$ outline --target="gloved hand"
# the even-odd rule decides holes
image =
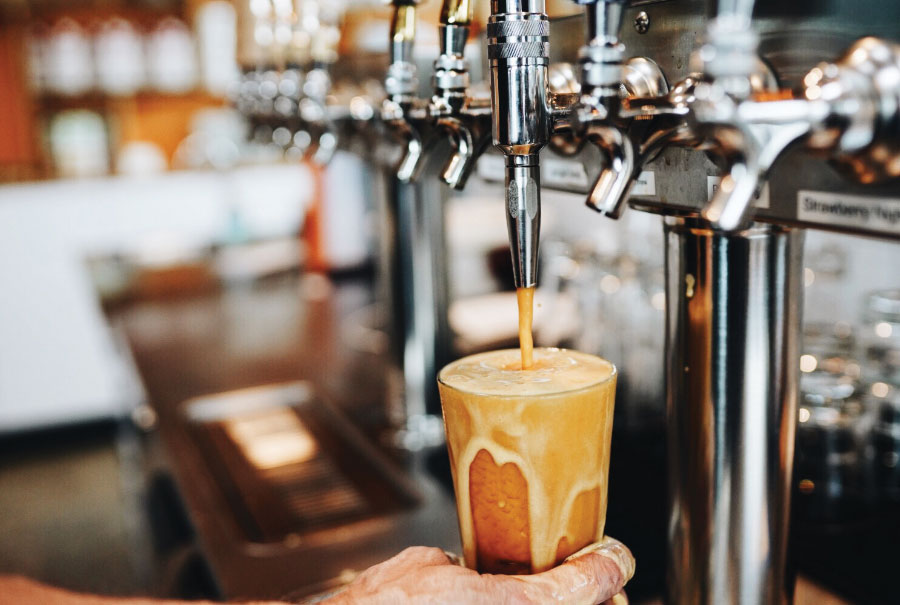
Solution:
[[[607,537],[602,542],[589,546],[568,558],[564,563],[546,572],[524,576],[480,574],[457,564],[441,549],[426,547],[410,547],[396,556],[365,571],[341,592],[322,602],[326,605],[385,605],[460,604],[473,605],[563,603],[574,605],[593,605],[606,602],[620,593],[635,572],[635,561],[630,551],[622,543]]]

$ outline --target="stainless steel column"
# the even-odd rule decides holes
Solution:
[[[402,183],[392,174],[385,174],[388,192],[387,215],[390,265],[386,272],[391,286],[389,296],[389,330],[392,354],[402,374],[398,405],[393,406],[393,419],[397,428],[396,445],[413,450],[442,443],[444,435],[436,377],[441,367],[449,361],[451,343],[448,323],[449,289],[444,217],[447,189],[433,173],[429,164],[427,174],[417,183]]]
[[[666,218],[667,336],[666,346],[670,516],[667,591],[668,605],[784,604],[792,601],[793,578],[786,577],[785,564],[797,399],[802,233],[771,225],[755,224],[745,231],[730,234],[714,231],[706,221],[690,218]]]

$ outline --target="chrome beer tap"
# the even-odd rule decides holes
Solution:
[[[604,153],[605,163],[588,197],[588,205],[614,218],[619,216],[629,191],[645,162],[654,157],[665,144],[695,144],[685,120],[697,78],[687,78],[670,91],[661,70],[653,61],[641,57],[624,60],[625,50],[618,37],[626,0],[582,0],[577,3],[585,5],[587,39],[579,54],[580,93],[553,93],[548,84],[549,24],[543,12],[543,2],[493,2],[488,31],[493,93],[494,143],[506,156],[508,221],[517,287],[535,285],[540,213],[539,151],[549,142],[554,148],[577,147],[582,140],[592,142]]]
[[[390,416],[397,429],[391,440],[401,448],[416,449],[443,443],[443,426],[440,417],[440,403],[434,377],[449,355],[450,342],[448,322],[448,275],[444,236],[444,202],[447,192],[437,178],[415,179],[428,163],[425,152],[442,137],[430,116],[429,101],[417,97],[418,80],[413,57],[417,0],[393,0],[394,11],[391,29],[390,63],[385,80],[386,99],[382,105],[381,122],[387,135],[399,140],[402,156],[398,166],[391,166],[385,169],[386,198],[385,211],[387,237],[384,241],[384,275],[391,285],[386,297],[391,310],[389,331],[398,372],[389,405],[394,411]]]
[[[624,46],[618,39],[625,0],[601,0],[581,3],[586,5],[586,43],[579,52],[581,94],[579,102],[572,110],[572,127],[576,134],[593,143],[603,152],[605,163],[588,197],[588,205],[612,217],[618,217],[634,176],[635,168],[635,146],[621,122],[622,95],[621,90],[624,79]]]
[[[665,147],[674,146],[713,151],[716,145],[697,128],[693,116],[697,88],[708,79],[702,70],[693,73],[670,87],[662,70],[652,59],[644,57],[625,58],[626,47],[619,40],[623,10],[626,4],[625,0],[575,0],[585,5],[587,39],[579,54],[581,89],[579,102],[570,110],[571,131],[578,137],[596,145],[603,154],[604,164],[588,195],[587,205],[611,218],[618,218],[625,206],[630,190],[647,162],[652,161]],[[774,79],[760,60],[754,54],[747,63],[747,82],[751,91],[768,90],[774,86]]]
[[[405,153],[397,168],[397,177],[401,182],[408,183],[417,179],[423,167],[426,149],[430,149],[437,139],[427,100],[417,98],[418,76],[413,54],[416,25],[416,7],[419,0],[393,0],[394,12],[391,28],[390,62],[385,79],[385,89],[387,97],[382,109],[382,119],[405,146]]]
[[[805,75],[801,89],[797,91],[784,91],[773,99],[740,96],[716,79],[698,89],[694,115],[699,127],[718,143],[730,165],[717,193],[703,212],[704,217],[720,228],[730,230],[741,228],[749,220],[750,202],[776,161],[789,146],[800,141],[811,151],[831,158],[834,164],[860,183],[868,184],[882,182],[900,176],[900,45],[868,37],[857,41],[835,62],[819,64]],[[718,51],[714,49],[708,62],[715,64],[715,56]]]
[[[430,114],[438,131],[449,136],[454,150],[441,175],[442,180],[453,188],[462,190],[478,159],[488,146],[491,135],[491,106],[489,97],[472,97],[469,90],[470,80],[468,60],[463,56],[473,15],[473,0],[444,0],[441,13],[440,34],[441,54],[435,62],[433,79],[434,91],[430,105]]]
[[[728,29],[729,34],[718,34],[745,53],[740,61],[733,59],[736,52],[732,50],[728,57],[710,65],[698,60],[694,72],[670,87],[662,70],[651,58],[642,57],[624,59],[626,49],[619,39],[625,2],[621,0],[575,0],[586,6],[587,41],[578,54],[581,71],[581,93],[579,102],[570,111],[571,129],[574,135],[595,145],[603,152],[604,164],[588,196],[587,205],[615,219],[623,210],[631,188],[647,163],[668,147],[684,147],[707,151],[730,157],[733,144],[724,136],[720,141],[710,129],[701,127],[694,117],[698,89],[709,90],[710,75],[727,74],[730,88],[734,94],[769,92],[776,88],[775,77],[755,53],[755,37],[738,21]],[[725,73],[720,66],[723,61],[728,65],[736,64],[740,69],[738,78],[733,69]],[[735,29],[742,36],[734,36]],[[696,56],[704,56],[702,49]]]
[[[415,30],[413,3],[395,4],[395,15],[392,30],[392,60],[386,83],[390,98],[384,107],[383,118],[406,143],[406,152],[397,169],[398,178],[403,182],[412,182],[419,178],[428,153],[445,137],[449,137],[454,152],[441,172],[441,179],[455,189],[463,189],[476,161],[488,144],[491,119],[489,98],[469,96],[469,66],[464,53],[472,19],[473,3],[469,0],[444,0],[441,12],[440,35],[441,53],[434,63],[433,94],[429,100],[415,97],[418,84],[411,53]]]
[[[697,101],[694,105],[693,117],[696,128],[717,145],[719,154],[730,166],[711,201],[702,211],[702,216],[715,227],[727,231],[736,231],[748,226],[751,203],[761,187],[761,181],[780,152],[800,134],[799,125],[793,124],[786,128],[752,127],[731,120],[734,107],[753,96],[751,84],[755,64],[758,60],[758,36],[751,26],[751,21],[755,0],[718,0],[718,14],[707,25],[705,39],[691,59],[692,63],[708,75],[709,81],[702,83],[695,92]]]
[[[305,136],[306,158],[320,165],[328,164],[337,149],[339,129],[335,120],[346,113],[346,108],[329,105],[329,97],[332,91],[331,69],[337,58],[336,48],[340,38],[337,13],[330,12],[318,0],[296,0],[294,40],[305,49],[304,75],[298,107],[298,113]]]

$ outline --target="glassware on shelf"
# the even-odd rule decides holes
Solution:
[[[804,352],[800,359],[801,377],[800,383],[801,397],[798,416],[795,477],[797,514],[802,523],[840,523],[862,518],[872,510],[877,500],[871,461],[873,453],[871,436],[875,420],[874,409],[867,405],[862,395],[860,383],[861,367],[853,357],[853,333],[846,324],[825,324],[813,323],[804,328]]]
[[[810,237],[804,255],[804,296],[806,300],[803,316],[807,322],[832,322],[837,320],[848,322],[854,321],[853,313],[848,311],[847,300],[848,268],[851,262],[851,256],[844,239],[834,238]]]
[[[615,361],[620,373],[617,391],[616,426],[628,430],[662,422],[665,413],[663,364],[664,312],[665,297],[663,271],[658,261],[651,261],[628,245],[611,247],[601,238],[587,234],[570,245],[568,240],[545,239],[542,243],[541,287],[557,294],[563,294],[576,301],[579,329],[571,341],[562,344]],[[646,241],[657,232],[661,239],[662,229],[658,223],[632,223],[625,216],[626,227],[633,236],[626,239]],[[636,233],[650,231],[646,238]]]
[[[865,368],[864,375],[866,382],[865,396],[867,404],[874,410],[876,417],[874,432],[874,466],[878,487],[883,498],[887,501],[900,502],[900,288],[872,292],[866,297],[862,321],[860,345]]]
[[[206,90],[213,95],[224,96],[239,78],[239,69],[237,63],[237,24],[235,9],[232,3],[224,0],[214,0],[200,5],[195,14],[194,24],[199,52],[201,79]]]
[[[867,387],[866,402],[876,412],[876,421],[874,429],[874,459],[877,484],[883,498],[888,501],[900,502],[900,388],[876,381]]]
[[[861,332],[861,342],[866,370],[866,378],[871,382],[884,382],[894,387],[900,387],[900,288],[873,292],[867,295]]]

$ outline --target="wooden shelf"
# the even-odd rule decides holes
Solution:
[[[112,95],[99,92],[92,92],[74,96],[50,93],[39,94],[33,97],[34,109],[38,114],[44,114],[73,109],[88,109],[102,112],[126,104],[134,104],[145,105],[161,103],[186,103],[199,104],[211,106],[222,106],[226,104],[226,99],[220,96],[213,95],[200,88],[182,93],[171,93],[148,90],[140,91],[131,95]]]

